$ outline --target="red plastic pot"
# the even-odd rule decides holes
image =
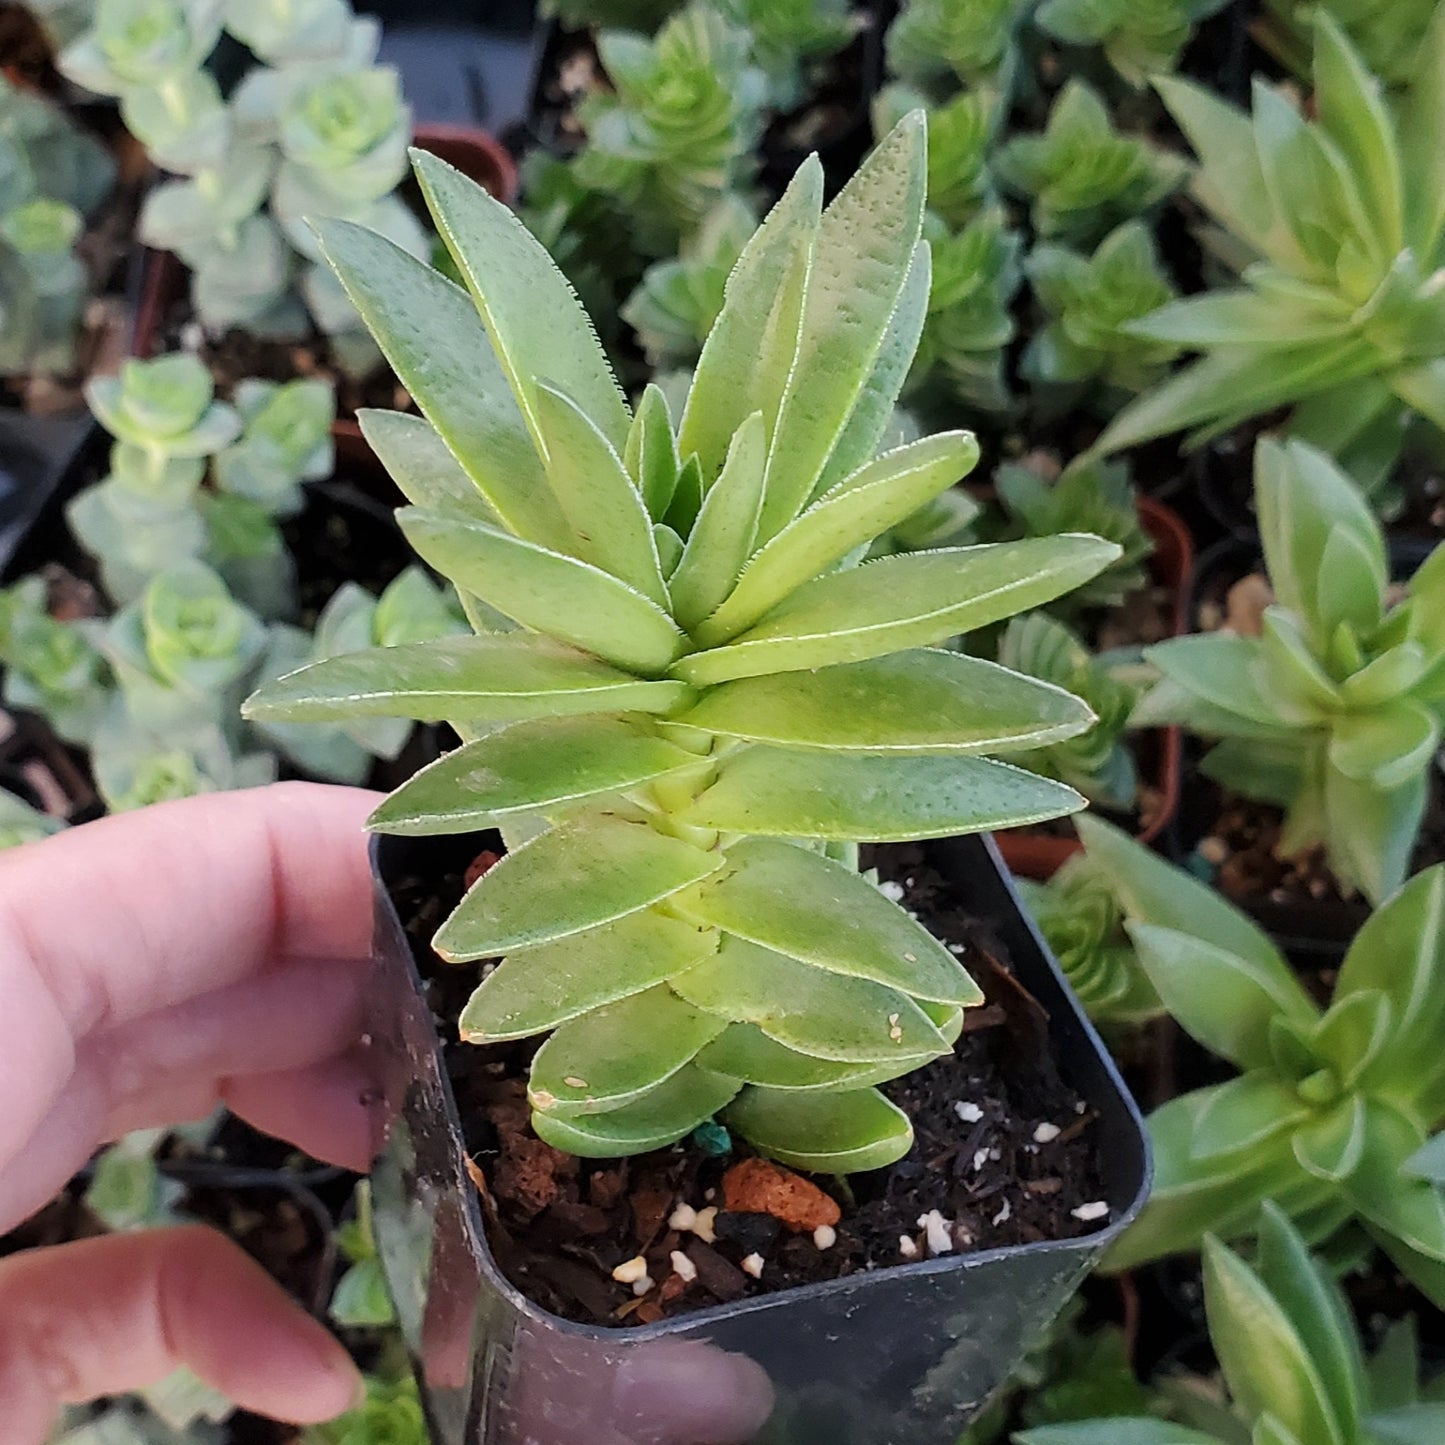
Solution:
[[[1190,532],[1176,511],[1152,498],[1140,497],[1137,504],[1140,522],[1155,544],[1149,566],[1156,585],[1167,589],[1173,601],[1172,635],[1181,636],[1189,631],[1188,585],[1195,555]],[[1182,771],[1182,734],[1176,727],[1152,732],[1145,737],[1145,771],[1160,799],[1159,806],[1148,825],[1136,835],[1141,843],[1152,844],[1175,817],[1180,803]],[[996,834],[1000,854],[1011,873],[1038,881],[1046,881],[1083,847],[1076,837],[1041,834],[1022,828]]]
[[[505,148],[487,132],[456,125],[439,124],[418,126],[413,140],[416,147],[439,157],[488,190],[496,198],[510,204],[516,196],[518,179],[515,163]],[[147,254],[143,287],[130,350],[134,358],[149,359],[157,353],[164,318],[172,305],[186,293],[188,271],[172,253],[152,251]],[[345,437],[362,442],[360,428],[352,418],[336,421],[332,430],[338,441]]]

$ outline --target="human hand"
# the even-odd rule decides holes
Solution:
[[[360,1170],[369,1164],[370,1132],[362,1097],[369,1084],[354,1056],[372,928],[371,886],[362,823],[376,799],[362,791],[286,784],[249,792],[208,795],[98,822],[0,857],[0,1233],[14,1226],[53,1196],[99,1145],[131,1130],[202,1118],[221,1102],[256,1126],[322,1158]],[[345,1351],[233,1245],[208,1230],[194,1228],[102,1239],[0,1259],[0,1413],[7,1445],[40,1445],[57,1406],[153,1383],[185,1365],[245,1408],[302,1423],[328,1419],[352,1403],[360,1384]]]

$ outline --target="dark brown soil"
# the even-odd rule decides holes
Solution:
[[[0,0],[0,70],[13,80],[39,89],[52,90],[58,80],[49,43],[38,21],[23,5]]]
[[[887,1169],[842,1179],[815,1179],[843,1209],[834,1244],[822,1249],[810,1234],[790,1234],[769,1214],[731,1213],[725,1208],[723,1176],[753,1153],[741,1140],[692,1138],[675,1147],[620,1161],[576,1160],[537,1140],[526,1119],[525,1076],[533,1046],[469,1046],[456,1040],[456,1015],[476,981],[474,969],[446,969],[430,951],[428,939],[462,892],[461,876],[407,880],[396,893],[428,984],[498,1265],[519,1289],[556,1315],[588,1323],[638,1325],[726,1302],[841,1276],[930,1256],[922,1219],[936,1209],[949,1226],[956,1251],[967,1252],[1088,1234],[1098,1222],[1080,1222],[1070,1212],[1102,1196],[1091,1114],[1058,1073],[1048,1052],[1044,1011],[1013,978],[986,925],[956,908],[945,880],[924,863],[921,847],[877,849],[876,867],[905,888],[905,902],[939,938],[962,946],[962,957],[988,994],[953,1054],[884,1089],[913,1119],[917,1139],[909,1156]],[[711,1242],[671,1227],[669,1219],[678,1204],[719,1209]],[[640,1298],[611,1271],[642,1254],[654,1284]],[[670,1263],[676,1249],[685,1254],[697,1279],[686,1282]],[[741,1263],[755,1252],[764,1258],[760,1279],[743,1272]],[[1060,1130],[1048,1143],[1034,1141],[1041,1123]]]

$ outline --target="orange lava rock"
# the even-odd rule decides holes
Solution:
[[[775,1163],[754,1157],[729,1168],[722,1182],[725,1204],[729,1212],[766,1213],[778,1220],[793,1233],[809,1233],[822,1226],[837,1226],[842,1212],[836,1201],[816,1185]]]
[[[465,872],[464,879],[464,887],[469,891],[500,859],[500,855],[490,850],[483,850],[476,857]]]

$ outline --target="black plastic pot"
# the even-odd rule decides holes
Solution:
[[[380,840],[373,848],[377,927],[369,1027],[377,1081],[374,1114],[378,1160],[372,1184],[376,1236],[438,1445],[814,1445],[945,1445],[976,1417],[1026,1349],[1057,1314],[1110,1241],[1130,1222],[1145,1199],[1151,1167],[1142,1122],[1117,1073],[1007,881],[990,839],[965,838],[932,845],[931,861],[955,883],[960,906],[993,923],[1022,980],[1049,1012],[1051,1043],[1067,1079],[1097,1113],[1110,1225],[1088,1237],[922,1262],[736,1303],[634,1330],[605,1329],[562,1321],[525,1298],[500,1274],[489,1247],[455,1105],[415,960],[388,888],[406,877],[438,875],[473,858],[487,839]]]
[[[0,408],[0,570],[7,566],[20,543],[72,469],[96,428],[88,412],[55,417],[32,417],[12,408]]]

